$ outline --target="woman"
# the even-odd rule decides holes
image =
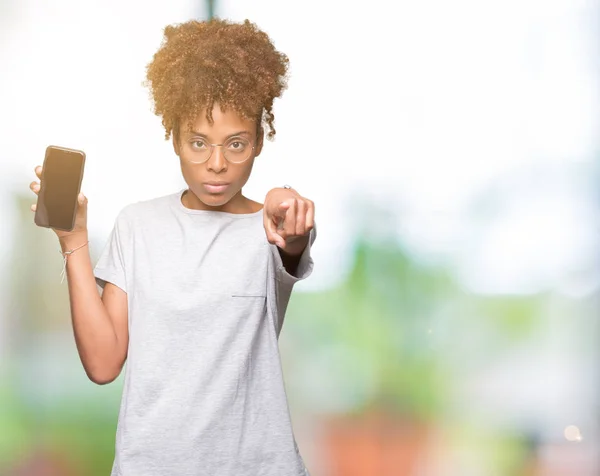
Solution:
[[[56,231],[65,259],[76,344],[87,375],[95,383],[106,384],[117,378],[127,359],[112,476],[258,476],[290,476],[309,475],[294,439],[284,385],[277,342],[293,285],[311,274],[313,264],[309,250],[316,236],[313,203],[290,188],[275,188],[268,193],[262,205],[241,194],[263,145],[264,127],[269,129],[267,137],[274,138],[272,103],[285,90],[288,58],[276,50],[267,35],[247,20],[242,25],[218,19],[165,27],[165,40],[147,68],[147,83],[153,95],[155,110],[173,143],[187,188],[172,194],[128,205],[120,212],[108,242],[93,269],[87,249],[87,200],[81,193],[75,227],[72,232]],[[32,181],[31,187],[36,194],[41,184]],[[36,175],[41,178],[41,167],[36,167]]]

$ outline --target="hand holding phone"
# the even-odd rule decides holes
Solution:
[[[32,191],[38,195],[37,204],[32,205],[31,209],[35,212],[34,222],[39,226],[53,229],[60,239],[73,235],[82,233],[87,234],[87,199],[80,191],[85,161],[85,153],[78,150],[54,146],[49,146],[46,150],[46,154],[43,167],[37,166],[35,172],[40,182],[35,181],[30,184]]]

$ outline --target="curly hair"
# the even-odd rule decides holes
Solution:
[[[223,110],[232,109],[246,119],[256,119],[260,125],[265,124],[269,127],[267,138],[272,141],[276,132],[274,126],[273,101],[286,89],[289,60],[286,55],[276,50],[268,35],[248,20],[238,23],[214,18],[208,21],[192,21],[165,27],[163,42],[147,66],[145,85],[149,87],[154,105],[154,113],[162,118],[166,140],[173,134],[178,137],[180,125],[186,120],[189,128],[203,109],[209,122],[213,124],[212,111],[214,104],[218,103]]]

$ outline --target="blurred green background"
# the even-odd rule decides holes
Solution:
[[[0,4],[0,55],[7,73],[0,78],[4,136],[0,138],[0,209],[3,219],[0,306],[0,475],[108,475],[111,467],[123,377],[105,387],[87,381],[73,341],[66,284],[60,284],[61,259],[55,235],[34,225],[28,185],[48,143],[84,148],[88,156],[83,189],[89,199],[90,252],[95,263],[119,209],[128,203],[179,189],[183,180],[141,85],[144,67],[161,40],[161,28],[168,23],[213,15],[256,21],[291,58],[290,88],[276,105],[277,141],[268,144],[248,186],[248,195],[261,202],[267,190],[287,181],[316,202],[319,237],[314,247],[315,273],[293,293],[280,340],[285,379],[297,441],[312,476],[593,476],[600,474],[599,349],[600,251],[598,245],[600,162],[598,143],[597,60],[599,2],[423,2],[371,2],[322,2],[318,4],[265,1],[76,3],[8,0]]]

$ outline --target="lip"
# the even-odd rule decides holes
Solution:
[[[208,181],[210,182],[207,182],[203,183],[204,188],[210,193],[219,194],[217,193],[222,193],[227,189],[230,184],[226,182]]]

